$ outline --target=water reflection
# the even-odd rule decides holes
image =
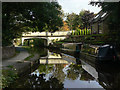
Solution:
[[[52,53],[54,52],[49,52],[49,49],[48,51],[48,55],[44,57],[41,57],[39,61],[40,61],[40,64],[65,64],[76,63],[76,58],[72,56],[66,54],[60,53],[62,54]]]
[[[120,88],[120,64],[118,63],[110,63],[108,64],[98,64],[96,65],[96,69],[98,73],[98,81],[100,85],[106,89],[110,88],[119,90]]]
[[[13,84],[8,88],[102,88],[93,76],[89,73],[82,67],[82,62],[81,64],[77,64],[76,61],[79,58],[72,57],[72,56],[61,53],[59,54],[47,51],[48,54],[45,56],[40,58],[40,64],[38,68],[33,72],[24,76],[22,76],[22,78],[18,80]]]
[[[63,53],[59,53],[49,52],[49,50],[46,50],[45,55],[42,54],[43,58],[42,56],[39,61],[40,64],[38,68],[32,72],[32,69],[30,74],[27,74],[18,80],[8,88],[16,88],[99,88],[110,89],[108,88],[115,89],[120,89],[120,64],[118,63],[102,63],[92,62],[92,63],[88,60],[80,60],[77,56],[76,58],[72,56]],[[78,63],[79,61],[79,65]]]

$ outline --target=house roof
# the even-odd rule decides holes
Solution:
[[[110,14],[108,12],[104,12],[101,10],[98,14],[94,15],[96,16],[94,17],[88,22],[93,23],[105,20],[108,16]]]

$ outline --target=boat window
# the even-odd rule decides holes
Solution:
[[[109,47],[103,47],[105,48],[102,47],[100,48],[99,49],[98,55],[104,57],[107,53],[109,49]]]
[[[92,47],[88,45],[82,45],[81,50],[81,52],[84,52],[89,54],[96,55],[98,54],[98,49],[94,47]]]

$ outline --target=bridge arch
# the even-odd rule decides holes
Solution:
[[[72,30],[68,31],[57,31],[53,33],[52,32],[52,36],[50,32],[33,32],[23,33],[22,36],[22,46],[25,39],[38,38],[46,39],[47,41],[46,45],[49,46],[50,43],[52,43],[52,40],[57,40],[55,39],[60,40],[62,40],[66,38],[66,37],[72,33]]]
[[[23,45],[25,40],[30,40],[35,38],[37,37],[22,37],[22,45]],[[48,39],[44,38],[37,38],[39,39],[43,39],[44,41],[44,45],[48,45],[47,41],[48,43]]]

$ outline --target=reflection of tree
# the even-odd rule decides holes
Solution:
[[[44,79],[45,74],[39,74],[39,76],[35,75],[37,74],[34,75],[35,74],[31,75],[29,80],[31,80],[27,83],[30,84],[26,86],[29,86],[31,88],[63,88],[63,84],[58,82],[60,81],[55,78],[52,78],[47,81]]]
[[[15,88],[36,88],[34,89],[39,88],[63,88],[63,83],[60,83],[58,79],[54,77],[52,77],[48,80],[46,82],[46,79],[44,79],[45,74],[41,74],[37,75],[38,74],[31,74],[33,75],[29,75],[26,80],[26,78],[23,78],[22,82],[18,82],[18,83],[13,85],[12,87]]]
[[[47,74],[51,72],[52,72],[53,68],[53,65],[47,65],[49,64],[45,65],[41,64],[38,69],[38,71],[40,74],[43,73]]]
[[[78,78],[80,73],[82,72],[82,68],[81,65],[71,64],[69,67],[68,71],[67,69],[67,78],[74,80]]]
[[[61,82],[63,82],[65,78],[65,75],[63,71],[64,65],[65,64],[56,64],[55,67],[56,65],[55,70],[53,74],[53,76],[59,80]]]
[[[58,79],[54,77],[55,78],[50,78],[50,86],[52,86],[52,88],[64,88],[63,85],[63,83],[58,80]]]
[[[80,80],[86,80],[84,81],[94,80],[94,76],[93,78],[89,73],[84,70],[83,71],[81,74],[81,76]]]
[[[48,50],[45,48],[35,47],[31,47],[29,51],[31,53],[36,53],[40,55],[41,57],[49,55],[48,54]]]

